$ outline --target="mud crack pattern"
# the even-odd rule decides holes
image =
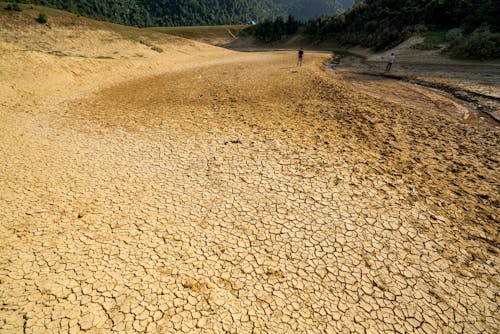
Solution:
[[[498,333],[500,322],[498,306],[498,128],[479,128],[461,123],[461,118],[430,109],[418,112],[349,91],[340,81],[321,72],[320,54],[299,70],[283,67],[290,54],[264,54],[260,60],[205,67],[129,82],[97,92],[95,96],[58,105],[45,112],[5,114],[0,125],[0,235],[0,333],[108,332],[167,333],[382,333]]]

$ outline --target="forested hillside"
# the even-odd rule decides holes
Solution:
[[[272,42],[301,31],[317,42],[328,40],[344,46],[353,45],[359,45],[379,50],[392,47],[415,35],[421,35],[425,37],[424,42],[414,47],[426,50],[440,50],[454,57],[483,59],[500,58],[500,0],[357,0],[355,6],[343,14],[335,16],[324,16],[311,20],[304,24],[297,24],[283,20],[279,18],[273,21],[268,20],[248,29],[247,32],[266,42]]]
[[[274,7],[271,0],[210,0],[141,0],[142,4],[152,19],[152,25],[157,26],[173,26],[204,25],[237,24],[244,23],[264,17],[280,15],[279,9]]]
[[[380,49],[396,45],[416,32],[423,32],[427,30],[448,30],[455,29],[455,36],[468,35],[479,29],[485,31],[500,32],[500,0],[365,0],[364,2],[342,15],[334,17],[325,17],[310,21],[307,25],[307,33],[324,39],[333,37],[341,43],[363,45]]]
[[[149,26],[172,26],[237,24],[246,23],[254,20],[258,22],[268,18],[285,17],[292,15],[303,20],[309,19],[321,15],[334,15],[346,9],[353,4],[354,0],[27,0],[19,2],[27,2],[67,10],[94,18],[122,24],[142,27]]]
[[[302,0],[272,0],[277,4],[282,6],[288,14],[300,20],[306,20],[320,16],[327,15],[336,15],[346,10],[354,4],[354,0],[310,0],[306,1]]]

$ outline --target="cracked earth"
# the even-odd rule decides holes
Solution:
[[[0,127],[0,333],[111,333],[351,333],[497,333],[500,327],[498,259],[499,157],[499,126],[464,121],[455,103],[424,88],[417,93],[401,83],[386,83],[386,89],[401,89],[406,100],[417,97],[422,103],[400,104],[393,97],[388,101],[345,83],[339,73],[324,71],[325,54],[307,54],[305,66],[297,70],[293,53],[284,52],[241,54],[221,52],[218,64],[201,61],[192,66],[114,84],[81,96],[2,109]]]

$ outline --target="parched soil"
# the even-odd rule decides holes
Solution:
[[[349,77],[323,68],[328,55],[308,52],[304,68],[296,68],[294,52],[240,53],[207,49],[211,56],[204,59],[199,56],[159,55],[148,76],[138,76],[142,65],[118,60],[96,61],[103,73],[107,66],[121,70],[103,87],[97,72],[79,79],[86,92],[79,93],[78,85],[50,90],[51,95],[26,97],[0,111],[0,333],[80,332],[215,333],[341,333],[345,332],[496,333],[500,327],[499,306],[499,126],[465,116],[462,104],[439,92],[394,81]],[[126,78],[126,67],[132,67],[135,79]]]
[[[402,52],[402,61],[398,59],[389,73],[385,72],[387,53],[376,55],[356,54],[350,53],[344,54],[340,53],[335,56],[334,65],[335,69],[341,72],[346,72],[347,77],[355,76],[359,79],[362,75],[364,82],[369,76],[373,80],[385,80],[392,79],[437,89],[454,96],[471,109],[477,111],[485,118],[494,120],[493,124],[500,122],[500,71],[500,63],[483,63],[476,61],[465,61],[451,60],[441,57],[428,58],[424,55],[420,55],[413,50],[409,55],[407,50],[396,48],[396,52]]]

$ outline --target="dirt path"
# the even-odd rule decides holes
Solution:
[[[297,70],[293,52],[219,55],[218,65],[206,60],[158,75],[122,82],[77,99],[70,99],[29,112],[3,110],[0,126],[0,232],[2,236],[0,252],[0,333],[99,332],[195,333],[199,332],[278,333],[405,332],[496,333],[500,325],[498,305],[499,133],[498,126],[464,121],[454,102],[442,96],[436,103],[431,94],[396,83],[355,81],[346,84],[342,77],[323,71],[324,54],[308,54],[306,66]],[[382,87],[384,94],[373,96],[374,86]],[[415,102],[402,105],[398,95]]]

